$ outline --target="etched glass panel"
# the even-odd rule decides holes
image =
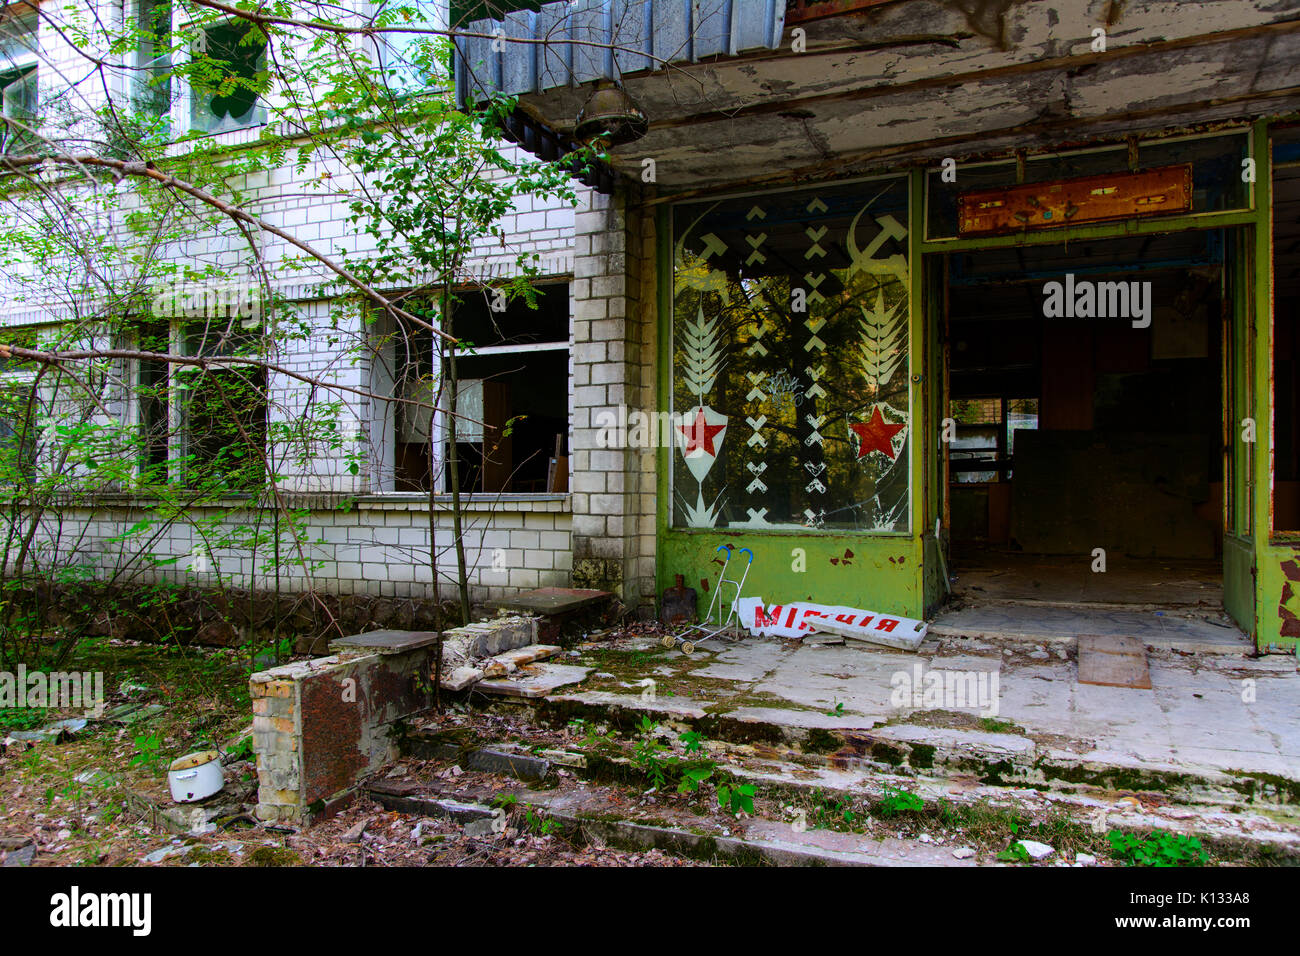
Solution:
[[[907,179],[896,178],[834,187],[677,206],[674,211],[674,271],[672,393],[676,445],[672,449],[672,524],[677,527],[908,532],[910,528],[910,401]]]

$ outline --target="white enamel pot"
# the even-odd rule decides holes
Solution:
[[[169,766],[168,781],[172,799],[178,803],[191,802],[205,799],[220,791],[225,784],[219,753],[215,750],[189,754],[176,760]]]

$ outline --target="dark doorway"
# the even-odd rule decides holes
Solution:
[[[1222,433],[1223,234],[1205,232],[960,253],[949,257],[948,331],[949,513],[956,594],[997,599],[1124,604],[1191,603],[1221,607],[1223,458]]]

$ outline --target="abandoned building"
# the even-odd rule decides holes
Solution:
[[[501,223],[509,242],[479,249],[467,271],[484,282],[507,277],[521,250],[537,254],[541,309],[509,311],[496,334],[482,309],[466,306],[455,327],[480,346],[462,361],[466,410],[481,422],[458,437],[471,458],[485,449],[485,430],[528,416],[466,481],[465,539],[476,601],[546,586],[602,588],[649,614],[679,574],[707,608],[720,548],[750,549],[747,596],[867,608],[960,629],[1078,628],[1079,603],[1114,612],[1169,604],[1225,610],[1237,628],[1207,622],[1190,636],[1287,651],[1300,637],[1300,432],[1295,331],[1300,282],[1299,8],[1256,0],[1172,2],[864,0],[825,3],[534,3],[477,23],[458,42],[454,82],[464,103],[499,92],[518,99],[508,130],[519,148],[552,158],[599,132],[613,145],[574,207],[523,200]],[[369,449],[362,465],[286,463],[282,489],[302,515],[308,543],[302,566],[281,568],[281,586],[419,599],[429,596],[429,494],[445,490],[426,465],[447,437],[439,422],[400,414],[391,402],[351,398],[344,404]],[[313,184],[350,174],[324,158],[243,184],[264,221],[345,251],[363,247],[342,200],[307,195]],[[9,46],[14,98],[57,88],[80,55],[45,19],[16,17],[25,42]],[[319,329],[364,330],[363,309],[333,303],[273,236],[263,250],[279,295]],[[111,566],[142,504],[110,500],[65,509],[59,526]],[[237,149],[264,121],[255,102],[237,116],[181,89],[168,110],[175,130],[200,129]],[[182,521],[156,544],[184,574],[266,575],[257,560],[232,547],[206,550]],[[325,333],[280,345],[281,365],[303,375],[333,367],[335,342]],[[375,355],[339,374],[344,385],[394,393],[393,362]],[[51,328],[61,316],[45,304],[6,299],[6,327]],[[199,243],[208,262],[247,266],[241,239],[214,235]],[[265,414],[291,419],[297,385],[272,376],[266,387],[285,401]],[[142,427],[176,412],[142,405],[123,412]],[[436,533],[450,536],[449,499],[437,497]],[[160,334],[197,354],[177,319]],[[133,0],[127,9],[143,17],[157,5]]]
[[[1300,208],[1300,2],[1136,0],[512,0],[496,5],[420,3],[433,27],[464,26],[432,88],[467,108],[505,97],[507,155],[559,161],[592,146],[573,203],[521,195],[459,271],[468,294],[443,321],[472,347],[454,358],[461,388],[454,409],[436,397],[451,367],[434,345],[301,255],[291,236],[348,259],[377,251],[349,206],[365,177],[335,153],[242,173],[231,187],[263,226],[256,243],[223,216],[155,252],[199,276],[155,289],[147,323],[95,348],[122,352],[93,418],[147,439],[140,468],[161,468],[164,491],[231,457],[276,462],[247,487],[184,505],[118,489],[51,503],[26,540],[73,582],[114,580],[125,567],[212,593],[219,582],[248,590],[244,620],[183,602],[188,638],[249,648],[259,820],[300,823],[351,795],[416,738],[440,760],[469,760],[468,748],[407,725],[444,692],[515,708],[532,727],[688,727],[728,750],[728,761],[798,762],[753,771],[782,786],[924,787],[942,800],[970,785],[1072,791],[1090,814],[1123,790],[1162,790],[1180,805],[1211,804],[1223,830],[1276,837],[1268,816],[1235,813],[1244,803],[1295,804],[1300,714]],[[172,132],[200,137],[223,160],[275,136],[264,95],[216,96],[167,69],[167,97],[138,96],[129,75],[153,75],[158,47],[79,49],[64,29],[72,12],[14,3],[0,20],[4,116],[30,115],[58,97],[86,60],[123,66],[112,86],[83,73],[76,94],[97,110],[107,89]],[[60,269],[18,257],[0,301],[0,395],[40,393],[11,348],[56,341],[86,297],[59,302]],[[195,316],[213,310],[272,354],[244,407],[197,419],[172,366],[223,360]],[[700,656],[650,618],[729,610],[733,592],[755,620],[742,639]],[[223,15],[201,29],[248,91],[269,53],[246,22]],[[765,608],[800,604],[855,614],[835,634],[800,633]],[[434,605],[462,584],[451,539],[460,527],[475,620],[448,628]],[[336,432],[302,455],[287,442],[313,403],[336,405]],[[121,0],[111,16],[173,27],[168,0]],[[519,280],[521,256],[533,261],[537,308],[488,296]],[[281,597],[297,639],[328,655],[281,665]],[[902,644],[840,631],[907,619],[916,639]],[[609,614],[564,633],[550,612],[587,602]],[[367,30],[359,38],[385,64],[403,41]],[[288,335],[259,324],[267,301],[292,318]],[[328,628],[292,616],[335,597]],[[586,757],[559,749],[538,762],[577,769]],[[935,678],[967,696],[932,701],[923,689]],[[137,196],[123,186],[113,215],[138,216]],[[1084,672],[1124,657],[1119,681]],[[93,619],[109,635],[134,609]],[[509,774],[522,750],[488,761]],[[113,226],[87,215],[92,240]],[[376,286],[399,299],[413,283]]]
[[[720,545],[751,549],[747,592],[773,602],[803,599],[938,620],[954,579],[967,606],[958,626],[1031,632],[1073,601],[1109,608],[1204,602],[1219,607],[1262,649],[1291,650],[1300,634],[1300,486],[1295,355],[1300,200],[1296,7],[1247,1],[1188,5],[1075,1],[970,4],[920,1],[544,4],[480,22],[459,42],[458,91],[467,103],[497,92],[518,98],[511,129],[520,145],[548,156],[596,129],[610,138],[606,179],[576,219],[573,280],[572,535],[573,571],[603,562],[598,579],[645,603],[681,573],[706,601]],[[666,410],[676,415],[678,442],[644,441],[635,426]],[[545,40],[531,45],[493,43],[491,36]],[[1005,607],[980,617],[985,599]]]

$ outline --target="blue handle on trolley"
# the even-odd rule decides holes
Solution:
[[[731,556],[731,546],[727,545],[717,547],[716,551],[720,552],[726,550],[728,559],[729,560]]]
[[[749,559],[748,564],[752,564],[754,557],[753,552],[747,548],[743,548],[739,550],[741,554],[749,554]]]

